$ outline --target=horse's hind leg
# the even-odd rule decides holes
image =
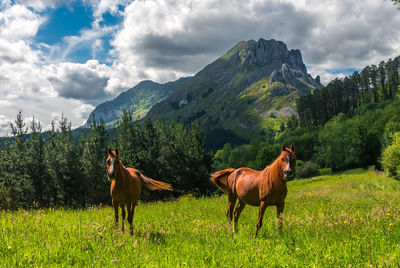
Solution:
[[[131,236],[132,234],[133,236],[133,221],[134,211],[136,204],[136,202],[132,202],[128,207],[128,222],[130,226],[129,228]]]
[[[122,202],[120,205],[122,212],[122,232],[124,232],[124,223],[126,215],[125,206],[124,202],[123,204]]]
[[[278,227],[281,232],[282,228],[282,216],[284,208],[284,202],[283,202],[275,207],[277,207],[277,221]]]
[[[235,209],[234,214],[234,219],[233,232],[237,232],[238,231],[237,228],[238,219],[246,204],[241,200],[239,198],[239,201]]]
[[[262,222],[263,216],[265,212],[266,207],[267,207],[266,203],[262,201],[260,204],[259,215],[259,219],[258,219],[256,232],[254,236],[254,238],[256,238],[259,230],[262,226]]]
[[[233,211],[236,203],[237,197],[237,196],[233,194],[229,194],[228,197],[228,201],[227,216],[230,227],[231,225],[233,215]]]

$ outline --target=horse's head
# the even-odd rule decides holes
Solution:
[[[111,151],[113,150],[110,148],[108,150],[108,156],[106,161],[107,165],[107,175],[109,180],[111,181],[115,179],[115,171],[116,171],[118,166],[120,163],[119,159],[118,148],[115,149],[115,151]]]
[[[283,172],[285,180],[289,180],[294,178],[295,174],[296,164],[296,158],[295,151],[293,143],[290,148],[291,149],[288,148],[284,145],[282,145],[282,152],[280,156],[280,161],[284,162],[283,163],[283,168],[284,166]]]

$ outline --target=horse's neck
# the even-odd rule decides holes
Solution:
[[[120,162],[118,166],[118,170],[117,168],[115,176],[116,180],[116,183],[120,183],[124,180],[126,179],[126,175],[125,174],[127,171],[126,167]]]
[[[265,173],[276,174],[279,178],[278,182],[279,181],[281,181],[283,177],[283,173],[282,162],[280,161],[279,160],[280,157],[278,157],[273,163],[267,166],[266,167],[263,171]]]

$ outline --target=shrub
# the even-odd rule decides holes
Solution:
[[[387,176],[391,177],[395,177],[396,179],[400,179],[400,132],[395,132],[392,137],[392,144],[387,147],[384,151],[382,155],[382,161],[381,159],[382,166]]]
[[[296,172],[296,177],[299,179],[303,178],[307,178],[320,175],[316,165],[313,162],[309,161],[307,162],[306,162],[302,165],[298,165]],[[299,162],[299,161],[300,160],[296,161]]]

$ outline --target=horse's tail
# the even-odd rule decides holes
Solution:
[[[171,191],[173,190],[171,185],[170,184],[155,180],[151,179],[147,177],[142,174],[140,174],[139,178],[142,184],[143,184],[148,188],[152,190],[166,190]]]
[[[229,175],[236,169],[231,168],[227,168],[229,169],[226,169],[212,173],[211,176],[210,180],[219,188],[226,193],[228,193],[229,186],[228,183],[228,179]]]

